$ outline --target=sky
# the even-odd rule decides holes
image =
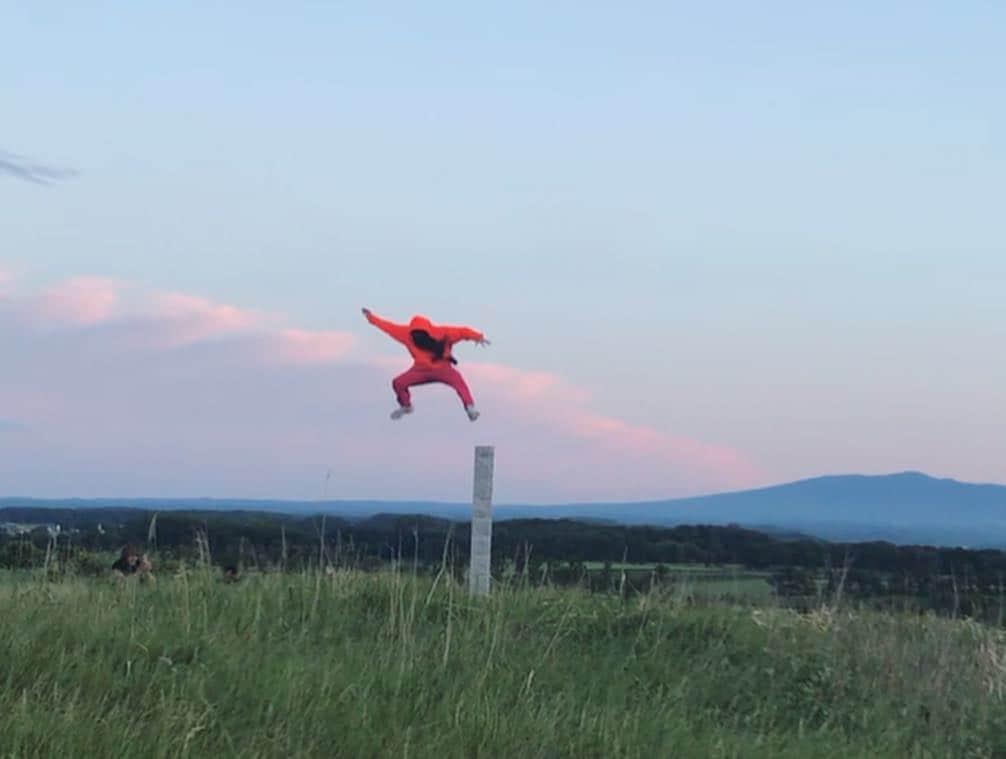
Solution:
[[[971,481],[1006,483],[1006,230],[1000,209],[1006,189],[1006,7],[995,3],[510,3],[494,8],[472,3],[16,3],[0,0],[0,356],[0,494],[31,496],[180,496],[470,499],[473,445],[497,445],[496,499],[537,503],[652,499],[740,489],[824,474],[914,470]],[[390,379],[409,365],[405,352],[362,320],[362,306],[402,322],[415,313],[484,330],[493,345],[456,351],[484,416],[472,425],[447,387],[417,389],[415,415],[393,424]]]

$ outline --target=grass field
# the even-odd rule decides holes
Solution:
[[[0,574],[0,756],[9,757],[345,756],[350,757],[993,757],[1006,755],[1006,642],[1000,632],[969,622],[824,610],[803,616],[781,609],[682,604],[680,595],[655,593],[627,600],[575,590],[500,588],[488,600],[474,601],[452,582],[353,572],[250,575],[237,585],[222,585],[213,574],[195,572],[145,585],[98,579],[46,583],[31,574]]]
[[[740,572],[747,573],[751,571],[742,567],[729,565],[679,564],[663,564],[671,573],[696,574],[707,574],[720,575],[725,573]],[[642,571],[649,572],[654,571],[658,567],[658,563],[631,563],[611,562],[612,571]],[[589,561],[583,564],[590,571],[599,571],[604,568],[605,562]]]
[[[754,571],[742,567],[728,566],[708,566],[697,564],[665,564],[668,577],[674,580],[678,593],[706,598],[721,598],[725,597],[744,598],[765,603],[773,597],[774,591],[769,581],[770,573]],[[658,565],[654,563],[614,563],[610,565],[612,573],[625,572],[629,582],[655,572]],[[589,572],[602,572],[605,566],[603,562],[585,562],[584,565]]]

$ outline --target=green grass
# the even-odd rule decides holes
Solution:
[[[698,597],[709,598],[722,598],[726,597],[743,598],[753,601],[768,602],[774,598],[774,589],[765,578],[745,577],[732,578],[725,576],[701,581],[690,581],[687,577],[681,585],[682,591]]]
[[[154,585],[77,579],[47,584],[30,575],[0,575],[0,755],[7,757],[290,757],[800,757],[989,757],[1006,755],[1006,641],[999,632],[968,622],[823,610],[807,617],[780,609],[683,604],[679,595],[649,595],[626,600],[574,590],[503,588],[484,601],[471,600],[455,583],[341,571],[335,574],[253,575],[230,587],[203,573],[160,577]]]
[[[709,599],[729,597],[746,599],[759,602],[769,602],[774,596],[774,590],[769,581],[770,573],[751,570],[734,566],[707,566],[699,564],[666,564],[667,576],[676,582],[676,592]],[[611,563],[611,570],[617,580],[623,570],[629,582],[648,576],[656,570],[657,563]],[[584,562],[585,568],[595,574],[604,570],[604,562]]]
[[[663,565],[674,574],[682,573],[689,574],[728,574],[734,572],[750,573],[751,571],[739,566],[729,565],[715,565],[707,566],[703,564],[688,563],[678,564],[671,563]],[[611,570],[616,571],[643,571],[650,572],[655,570],[658,565],[657,563],[633,563],[611,562]],[[604,567],[606,562],[594,561],[582,562],[588,571],[601,571]]]

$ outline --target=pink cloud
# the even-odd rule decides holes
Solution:
[[[254,354],[271,363],[316,363],[336,360],[345,355],[354,342],[350,334],[333,330],[315,331],[282,326],[281,317],[211,300],[197,295],[174,292],[146,292],[136,286],[106,278],[78,277],[57,284],[36,295],[10,297],[8,313],[29,329],[41,327],[50,330],[85,327],[107,329],[104,341],[124,349],[162,350],[228,339]],[[0,270],[0,294],[13,278],[6,270]]]
[[[264,324],[267,320],[263,315],[228,304],[217,303],[199,296],[174,292],[151,294],[146,300],[145,315],[161,327],[161,334],[168,344],[176,346],[249,331]]]
[[[415,417],[393,424],[386,416],[393,406],[390,379],[409,364],[405,354],[371,354],[348,331],[300,329],[275,316],[185,293],[148,293],[135,286],[97,278],[78,278],[35,296],[15,298],[16,308],[0,309],[0,348],[9,358],[0,392],[0,416],[23,420],[34,436],[31,446],[21,432],[0,440],[0,480],[23,493],[78,495],[227,495],[261,497],[312,497],[315,480],[331,468],[335,473],[332,497],[468,499],[471,446],[488,441],[498,446],[500,499],[536,501],[656,498],[755,483],[760,475],[741,453],[625,422],[596,412],[587,393],[560,375],[465,359],[462,368],[484,413],[477,425],[470,424],[449,388],[417,388]],[[54,480],[40,462],[63,474]]]
[[[572,402],[583,403],[588,399],[587,394],[556,375],[545,372],[529,371],[493,363],[480,363],[472,363],[467,370],[483,381],[498,386],[515,399],[530,402],[561,399],[564,403]]]
[[[197,321],[210,333],[243,330],[261,320],[251,312],[231,305],[216,303],[205,298],[188,294],[171,292],[155,294],[151,299],[152,310],[158,315],[168,319],[184,321],[190,320]]]
[[[68,280],[47,290],[37,297],[33,310],[43,321],[49,323],[88,326],[102,323],[111,319],[116,313],[120,303],[121,284],[112,279],[93,277],[81,277]]]
[[[284,329],[275,334],[272,341],[273,348],[269,355],[280,360],[298,363],[320,363],[336,361],[346,356],[355,343],[353,336],[343,332],[331,331],[312,331],[297,329]]]
[[[764,475],[758,467],[739,451],[726,447],[709,445],[687,438],[668,435],[646,427],[634,427],[620,420],[581,411],[568,415],[565,421],[571,429],[584,436],[633,451],[639,455],[672,463],[687,464],[719,475],[723,484],[735,487],[749,486],[764,479]]]
[[[670,435],[647,427],[631,425],[619,419],[599,414],[588,408],[589,394],[556,375],[539,372],[528,372],[495,364],[471,364],[466,371],[482,383],[515,400],[521,410],[562,429],[580,439],[590,441],[599,449],[629,454],[658,467],[662,465],[674,469],[687,467],[727,486],[746,486],[764,479],[763,473],[743,454],[727,447],[709,445],[684,437]]]

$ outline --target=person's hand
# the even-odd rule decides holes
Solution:
[[[364,308],[360,309],[365,317],[370,317],[371,313],[370,309],[364,307]]]
[[[477,344],[482,347],[486,347],[490,345],[491,345],[491,343],[488,339],[484,338],[477,340]]]

